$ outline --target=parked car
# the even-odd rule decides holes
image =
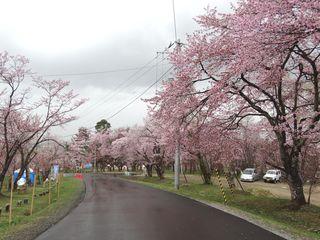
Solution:
[[[273,182],[275,183],[280,182],[282,175],[281,176],[281,172],[280,170],[270,169],[272,170],[268,170],[264,176],[263,177],[263,178],[265,182]]]
[[[256,169],[254,168],[247,168],[241,173],[240,180],[242,181],[246,181],[253,182],[257,180],[259,180],[260,177]]]

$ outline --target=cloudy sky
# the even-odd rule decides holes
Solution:
[[[35,0],[5,1],[0,0],[1,5],[0,24],[0,51],[6,50],[11,54],[22,54],[29,58],[31,62],[30,66],[34,71],[50,79],[59,78],[70,80],[73,89],[81,95],[90,100],[77,112],[79,119],[63,129],[57,130],[56,134],[63,137],[75,133],[80,126],[93,127],[98,120],[106,117],[113,127],[127,126],[142,123],[146,113],[146,105],[139,99],[133,102],[137,97],[146,91],[143,98],[151,97],[155,92],[157,85],[147,90],[170,66],[164,59],[166,55],[156,52],[162,52],[174,39],[172,0],[120,0],[116,1],[106,0]],[[193,18],[204,12],[204,8],[209,5],[223,12],[230,12],[230,3],[235,0],[175,0],[177,31],[178,38],[183,41],[186,34],[191,32],[197,28]],[[170,77],[170,72],[164,75],[164,79]],[[124,107],[131,102],[130,106],[119,112]]]

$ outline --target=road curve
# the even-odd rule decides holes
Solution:
[[[244,220],[228,214],[224,212],[189,199],[170,193],[123,180],[115,177],[103,175],[96,175],[95,177],[89,176],[85,176],[86,188],[86,195],[84,201],[66,217],[54,226],[37,238],[37,240],[60,240],[64,239],[71,240],[75,239],[80,240],[102,239],[109,240],[204,240],[208,239],[213,240],[277,240],[284,239],[276,235]]]

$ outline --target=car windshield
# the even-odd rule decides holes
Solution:
[[[253,170],[251,169],[245,169],[243,173],[246,174],[252,174],[253,172]]]
[[[268,169],[267,174],[270,174],[275,175],[276,173],[276,171],[274,170],[269,170]]]

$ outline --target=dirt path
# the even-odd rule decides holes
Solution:
[[[250,183],[242,183],[246,190],[247,189],[260,189],[268,191],[272,194],[278,197],[290,199],[290,191],[287,183],[279,183],[275,184],[271,183],[265,183],[261,181],[256,181],[258,182]],[[320,206],[320,188],[318,185],[317,187],[313,189],[313,191],[311,195],[311,203],[315,205]],[[309,185],[304,188],[306,199],[308,196]]]
[[[242,184],[244,188],[244,189],[248,190],[252,189],[253,191],[257,191],[261,190],[268,191],[273,195],[277,197],[282,198],[290,199],[290,191],[287,183],[276,183],[278,184],[270,183],[266,183],[262,181],[257,181],[255,182],[243,182]],[[315,205],[320,206],[320,186],[316,186],[313,190],[311,197],[311,204]],[[197,183],[202,183],[202,178],[198,175],[186,175],[187,179],[190,181]],[[309,188],[308,184],[304,189],[306,198],[308,197],[308,192]],[[222,177],[224,185],[227,186],[227,181],[223,178]],[[181,177],[181,182],[184,183],[185,179]],[[217,181],[214,177],[214,181],[217,182]],[[168,177],[173,177],[170,175],[168,175]]]

